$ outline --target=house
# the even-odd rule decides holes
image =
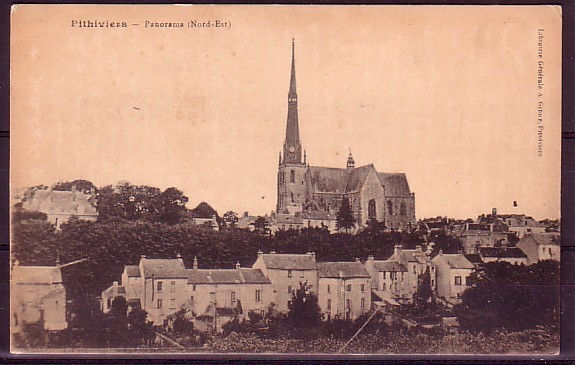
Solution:
[[[142,256],[138,266],[129,265],[124,268],[122,287],[117,282],[102,292],[102,301],[101,308],[104,313],[109,311],[113,303],[114,295],[124,296],[129,304],[139,306],[148,313],[148,319],[156,324],[166,323],[169,316],[173,314],[180,308],[187,303],[187,291],[188,275],[181,256],[175,259],[152,259]]]
[[[517,247],[527,255],[527,264],[530,265],[543,260],[551,260],[560,261],[561,241],[559,232],[546,232],[544,233],[528,233],[521,238],[517,244]]]
[[[418,246],[414,249],[405,249],[400,245],[395,245],[394,252],[386,261],[392,262],[396,262],[405,267],[407,270],[404,275],[404,284],[401,290],[401,297],[406,301],[412,301],[415,294],[424,277],[425,274],[428,270],[431,288],[434,290],[435,285],[435,268],[430,259],[424,251],[423,253],[421,246]]]
[[[272,215],[272,223],[270,228],[274,233],[280,230],[282,231],[289,230],[301,230],[303,227],[303,221],[300,214],[295,215],[285,214],[281,214],[277,213]]]
[[[221,332],[223,325],[234,318],[247,319],[250,311],[263,316],[269,312],[274,299],[274,295],[270,280],[258,269],[242,268],[237,264],[235,269],[199,269],[196,257],[192,269],[186,269],[181,257],[174,259],[150,259],[142,256],[139,265],[126,265],[122,274],[122,286],[117,282],[102,292],[102,304],[101,308],[104,313],[109,312],[115,298],[121,296],[126,299],[130,307],[140,307],[148,312],[148,319],[157,325],[168,325],[170,320],[178,310],[184,309],[199,330],[211,332]]]
[[[212,215],[211,217],[192,217],[192,223],[197,226],[207,227],[216,231],[219,231],[219,226],[218,224],[216,215]]]
[[[499,247],[479,247],[479,254],[481,259],[484,263],[495,262],[508,262],[515,265],[522,264],[527,265],[527,255],[520,249],[516,247],[508,247],[506,245]]]
[[[187,307],[191,312],[196,328],[208,332],[221,332],[223,325],[233,319],[248,320],[250,312],[254,312],[263,317],[270,313],[274,299],[274,293],[270,280],[264,276],[261,270],[249,268],[241,268],[238,262],[235,269],[200,269],[196,268],[187,270],[188,278]]]
[[[337,318],[354,320],[369,311],[371,307],[371,293],[370,276],[361,262],[358,260],[355,262],[323,262],[317,263],[318,275],[318,303],[322,313],[322,317],[327,320]]]
[[[22,325],[27,324],[43,323],[43,329],[50,331],[65,330],[68,326],[66,306],[66,290],[63,284],[60,266],[21,266],[17,260],[12,267],[10,284],[11,302],[11,319],[10,317],[11,331],[14,333],[20,332]]]
[[[314,210],[308,210],[303,212],[301,216],[302,218],[304,228],[322,228],[326,229],[331,233],[337,233],[336,216],[332,215],[327,212],[320,210],[312,211]]]
[[[468,222],[453,231],[454,235],[461,241],[463,248],[465,254],[477,254],[480,247],[494,247],[509,243],[509,233],[505,231],[506,227],[492,223],[470,223]]]
[[[471,274],[475,269],[474,264],[469,261],[463,254],[445,254],[440,250],[438,255],[431,260],[436,269],[437,279],[436,290],[436,297],[449,306],[461,303],[461,296],[464,291],[470,287],[468,279]]]
[[[376,260],[370,255],[365,264],[366,270],[370,276],[370,286],[375,295],[383,301],[393,305],[398,305],[404,298],[405,285],[407,269],[406,267],[396,261]]]
[[[257,260],[252,266],[253,269],[259,269],[271,282],[274,292],[275,311],[282,313],[287,313],[289,309],[289,304],[292,299],[292,293],[299,288],[301,283],[306,283],[311,289],[317,293],[318,281],[315,253],[311,252],[306,254],[278,254],[273,251],[268,254],[259,251]]]
[[[508,231],[515,233],[518,238],[522,238],[525,234],[532,233],[541,233],[545,232],[546,228],[545,224],[541,224],[531,217],[524,214],[508,214],[504,215],[497,215],[496,217],[508,226]]]
[[[26,197],[22,205],[22,208],[29,211],[37,211],[47,214],[47,220],[59,229],[62,223],[66,223],[70,218],[75,217],[81,220],[92,221],[96,221],[98,217],[98,213],[95,206],[95,192],[92,190],[91,194],[85,194],[73,187],[71,191],[56,191],[51,189],[43,190],[37,190],[30,192],[30,196]]]

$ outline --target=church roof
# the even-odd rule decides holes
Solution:
[[[378,173],[381,182],[384,186],[385,192],[386,197],[409,197],[411,193],[410,190],[405,173]]]
[[[342,194],[360,190],[368,175],[371,170],[376,172],[385,190],[385,195],[389,197],[410,197],[411,193],[405,173],[377,173],[373,164],[367,165],[355,168],[348,172],[347,169],[315,166],[309,166],[309,170],[312,186],[315,192],[337,193]]]
[[[311,182],[313,187],[316,192],[345,193],[346,189],[348,174],[346,170],[347,169],[315,166],[310,166],[309,169],[311,176]]]

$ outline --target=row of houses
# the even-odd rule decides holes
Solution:
[[[432,260],[419,248],[408,250],[396,245],[394,254],[386,260],[375,260],[371,255],[363,264],[359,259],[354,262],[316,262],[315,253],[299,254],[258,253],[258,257],[251,268],[242,268],[238,263],[234,269],[199,269],[195,258],[192,268],[186,268],[181,257],[173,259],[156,259],[141,257],[139,265],[125,265],[121,283],[115,282],[101,294],[102,311],[109,312],[115,298],[122,295],[132,307],[140,307],[147,311],[150,320],[157,324],[167,325],[174,314],[183,308],[199,330],[220,332],[223,325],[234,318],[247,319],[250,312],[271,316],[288,312],[294,291],[304,284],[317,295],[322,316],[325,320],[339,318],[353,320],[370,311],[374,305],[391,306],[412,302],[419,286],[425,281],[436,297],[449,305],[458,304],[461,294],[468,286],[467,279],[476,267],[461,254],[439,254]]]

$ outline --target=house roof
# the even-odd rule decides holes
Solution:
[[[125,271],[128,277],[139,277],[141,276],[139,266],[137,265],[126,265],[125,267]]]
[[[260,269],[241,268],[239,269],[187,269],[186,271],[188,280],[188,284],[271,284],[270,280],[264,276]]]
[[[404,265],[410,262],[426,263],[430,261],[428,257],[421,251],[417,249],[402,249],[397,252],[395,252],[386,260],[391,261],[396,261]]]
[[[516,247],[509,247],[505,248],[501,247],[480,247],[479,249],[481,256],[485,257],[494,258],[525,258],[527,257],[523,251]]]
[[[103,293],[110,293],[114,296],[116,296],[120,294],[126,294],[126,290],[124,286],[116,286],[112,285],[103,291]]]
[[[481,255],[477,254],[464,254],[465,258],[473,264],[482,264],[484,263],[481,257]]]
[[[318,269],[318,274],[320,278],[369,278],[370,276],[361,262],[320,262],[316,264]]]
[[[448,265],[452,269],[473,269],[476,267],[462,254],[445,254],[441,253],[433,259],[435,260],[441,258],[443,258]]]
[[[387,261],[374,261],[373,264],[374,269],[379,272],[384,272],[382,271],[391,272],[408,272],[407,268],[403,265],[396,261],[391,261],[385,260]]]
[[[381,182],[384,186],[385,192],[386,197],[410,197],[411,193],[405,173],[378,173]]]
[[[98,214],[95,207],[91,201],[92,196],[86,195],[80,191],[64,191],[42,190],[36,190],[33,195],[23,206],[26,209],[32,211],[39,211],[48,214],[90,215],[93,216],[97,216]]]
[[[304,210],[302,214],[302,219],[306,219],[327,220],[336,220],[336,217],[331,215],[327,212],[324,210]]]
[[[186,278],[188,277],[183,261],[180,259],[154,259],[142,258],[141,262],[143,266],[143,273],[145,277],[166,278]]]
[[[62,283],[62,277],[60,268],[57,266],[18,266],[14,268],[12,279],[16,284],[53,284]]]
[[[298,270],[316,270],[316,264],[315,257],[310,254],[281,254],[271,253],[269,254],[261,254],[263,260],[265,264],[268,269]]]
[[[560,234],[556,232],[547,232],[543,233],[529,233],[522,237],[521,241],[530,237],[534,240],[537,245],[561,245]]]

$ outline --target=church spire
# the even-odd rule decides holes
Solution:
[[[349,171],[353,169],[354,169],[355,163],[354,159],[352,155],[351,148],[349,150],[349,155],[347,161],[347,170]]]
[[[296,81],[295,66],[295,42],[292,38],[292,52],[290,86],[288,96],[288,110],[286,130],[286,135],[284,143],[283,163],[301,164],[302,158],[301,144],[299,137],[299,128],[298,121],[297,100]]]

